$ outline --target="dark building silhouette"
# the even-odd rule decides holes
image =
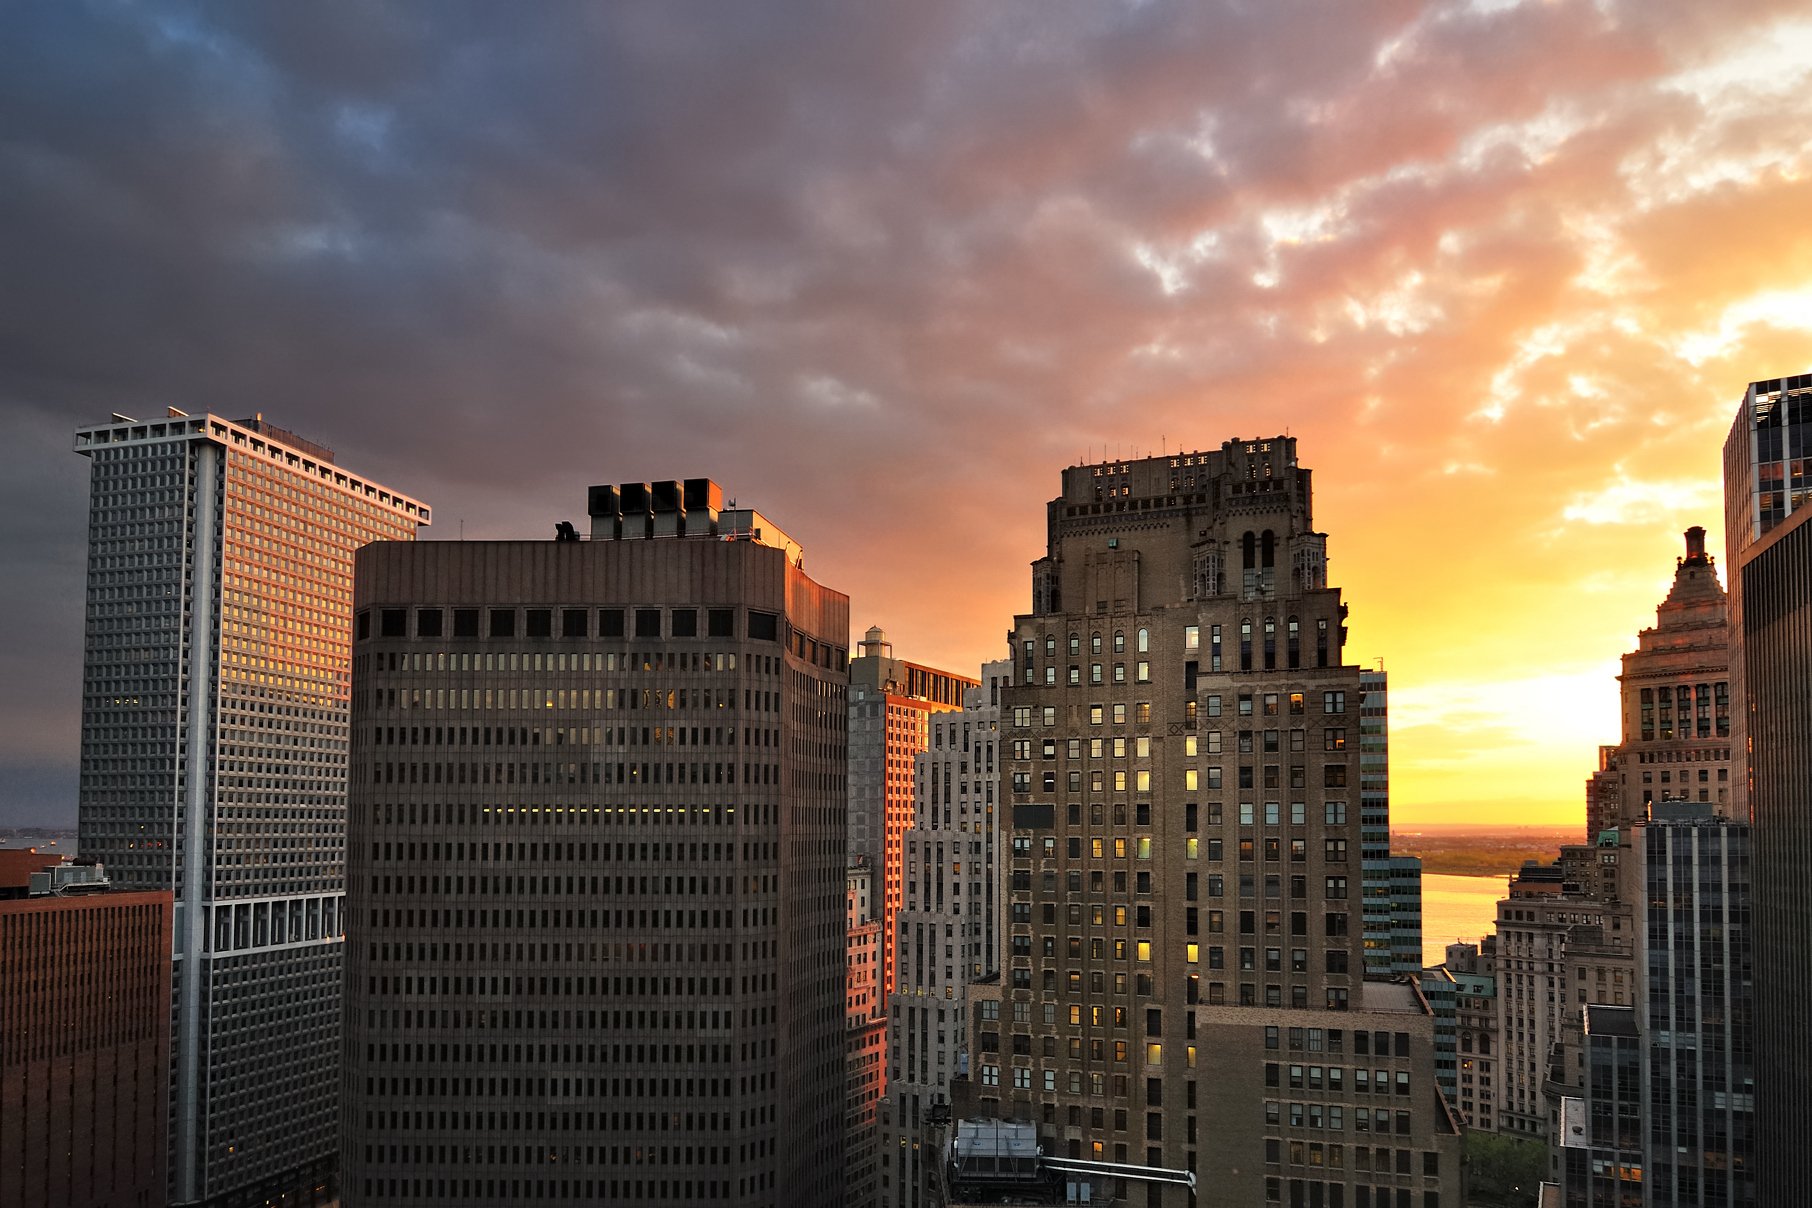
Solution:
[[[715,483],[693,480],[592,489],[592,540],[372,544],[358,554],[353,704],[343,1190],[347,1205],[498,1206],[561,1203],[814,1206],[840,1204],[844,1194],[847,659],[848,599],[805,576],[798,545],[757,512],[722,508]]]
[[[1757,1202],[1763,1208],[1788,1208],[1804,1203],[1812,1177],[1812,1051],[1804,1039],[1804,1019],[1812,988],[1812,692],[1812,475],[1812,373],[1750,383],[1723,448],[1732,648],[1735,747],[1747,754],[1746,803],[1753,826],[1753,906],[1756,953],[1756,1106]]]
[[[0,1204],[50,1208],[160,1208],[165,1204],[169,1081],[171,895],[167,892],[110,892],[99,866],[60,864],[54,856],[34,860],[8,861],[0,871]]]

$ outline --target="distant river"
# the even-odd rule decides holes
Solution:
[[[1423,944],[1425,965],[1433,965],[1444,961],[1446,944],[1458,941],[1476,941],[1491,933],[1494,925],[1497,902],[1506,895],[1507,878],[1503,875],[1484,877],[1424,874],[1422,880]]]

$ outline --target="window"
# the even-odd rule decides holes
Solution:
[[[499,609],[495,608],[490,610],[490,619],[489,636],[494,638],[501,637],[513,637],[515,633],[515,609]]]
[[[459,638],[475,638],[479,637],[480,613],[477,608],[460,608],[454,610],[454,637]]]
[[[380,611],[380,624],[379,633],[381,637],[406,637],[406,628],[407,610],[402,608],[385,608]]]
[[[417,635],[421,637],[440,637],[443,633],[444,614],[440,608],[424,608],[417,611]]]
[[[1328,691],[1323,693],[1324,703],[1324,713],[1329,714],[1345,713],[1344,699],[1346,694],[1342,691]]]
[[[624,610],[620,608],[607,608],[599,610],[598,633],[601,638],[621,638],[625,636],[625,617]]]
[[[589,611],[585,609],[564,609],[562,613],[562,636],[570,638],[582,638],[588,636]]]
[[[525,635],[531,638],[547,638],[552,636],[552,610],[544,608],[531,608],[526,610],[525,619]]]
[[[696,609],[689,608],[673,609],[671,616],[671,637],[698,637],[698,613]]]

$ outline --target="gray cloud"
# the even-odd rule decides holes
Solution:
[[[596,481],[708,474],[795,529],[823,580],[851,592],[858,624],[885,623],[905,654],[962,666],[991,655],[1024,586],[1056,468],[1092,449],[1189,445],[1278,430],[1410,451],[1431,466],[1554,440],[1560,410],[1516,416],[1529,435],[1503,442],[1469,419],[1496,375],[1544,398],[1568,388],[1516,359],[1544,324],[1599,323],[1605,302],[1580,289],[1598,223],[1640,260],[1681,254],[1642,240],[1700,201],[1656,201],[1624,165],[1692,135],[1785,161],[1804,154],[1807,104],[1765,99],[1723,110],[1656,81],[1742,45],[1787,5],[1705,15],[1693,4],[1306,3],[579,4],[108,4],[44,0],[15,7],[0,62],[0,400],[22,437],[0,449],[6,682],[17,687],[0,705],[0,777],[74,766],[85,466],[67,450],[69,430],[118,410],[262,411],[438,508],[437,536],[540,536]],[[1642,381],[1664,335],[1600,330],[1604,374]],[[1709,267],[1686,265],[1705,285],[1690,322],[1704,323],[1732,294]],[[1731,222],[1790,193],[1765,183],[1730,190]],[[1587,465],[1585,448],[1543,455],[1557,476]]]

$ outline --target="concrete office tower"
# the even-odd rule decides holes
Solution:
[[[137,1208],[165,1204],[169,1079],[171,895],[167,891],[111,892],[102,868],[41,855],[19,863],[0,859],[0,1204],[53,1208]]]
[[[149,423],[125,419],[78,431],[74,448],[92,462],[80,795],[80,851],[103,862],[121,888],[173,890],[175,901],[170,1203],[220,1205],[306,1204],[331,1197],[337,1162],[352,552],[372,540],[412,540],[430,509],[336,464],[333,453],[264,423],[172,411]]]
[[[593,540],[372,544],[358,555],[343,1186],[347,1205],[500,1206],[557,1203],[819,1206],[841,1203],[845,1184],[847,598],[806,576],[797,544],[755,512],[721,509],[715,483],[692,480],[592,489]]]
[[[1223,1203],[1344,1199],[1383,1185],[1458,1198],[1458,1129],[1433,1079],[1432,1018],[1414,985],[1363,982],[1360,783],[1361,673],[1343,660],[1346,608],[1326,578],[1326,538],[1312,527],[1310,473],[1297,464],[1295,440],[1279,437],[1168,457],[1070,467],[1048,509],[1048,552],[1033,565],[1032,609],[1011,630],[1014,686],[1003,692],[1002,741],[1007,745],[1008,945],[999,981],[974,988],[973,1111],[1034,1122],[1048,1154],[1194,1171]],[[1328,1070],[1367,1067],[1367,1135],[1330,1127]],[[1148,1203],[1182,1205],[1186,1190],[1151,1184]],[[1372,1103],[1376,1069],[1403,1095]],[[1371,1129],[1395,1110],[1405,1114],[1388,1142]],[[1387,1034],[1385,1063],[1370,1048],[1374,1030]],[[1294,1084],[1298,1067],[1321,1081]]]
[[[880,925],[874,914],[874,871],[864,856],[851,864],[847,874],[846,960],[847,982],[845,1017],[846,1065],[846,1205],[873,1205],[876,1201],[878,1126],[881,1110],[880,1100],[886,1083],[886,1005],[879,978],[881,944]]]
[[[1646,895],[1639,952],[1646,1003],[1640,1018],[1648,1061],[1644,1203],[1652,1208],[1746,1208],[1754,1203],[1754,1089],[1755,1069],[1753,981],[1756,965],[1750,910],[1751,832],[1747,822],[1716,817],[1710,803],[1657,802],[1650,822],[1636,828],[1633,847],[1641,859]]]
[[[905,897],[901,842],[914,817],[915,757],[927,747],[932,716],[961,708],[965,691],[977,685],[973,678],[894,658],[891,645],[880,627],[870,627],[849,666],[850,695],[849,843],[852,857],[866,857],[879,872],[877,916],[881,924],[881,981],[883,994],[891,994],[895,986],[896,917]]]
[[[1724,448],[1727,554],[1730,570],[1735,750],[1748,752],[1747,808],[1754,830],[1753,886],[1757,1009],[1757,1203],[1765,1208],[1800,1203],[1812,1179],[1812,1047],[1804,1043],[1804,1010],[1812,995],[1812,798],[1812,692],[1812,496],[1812,373],[1750,384]]]
[[[1621,675],[1622,743],[1612,751],[1601,750],[1599,771],[1588,781],[1588,844],[1609,828],[1630,825],[1647,817],[1649,802],[1669,798],[1714,803],[1723,814],[1730,811],[1732,754],[1729,685],[1729,632],[1725,592],[1718,580],[1714,561],[1705,551],[1705,529],[1696,526],[1685,531],[1685,555],[1677,560],[1674,582],[1656,612],[1656,626],[1639,632],[1637,649],[1623,655]]]
[[[883,1116],[881,1203],[889,1208],[925,1208],[928,1167],[942,1156],[923,1148],[930,1107],[950,1100],[950,1080],[968,1069],[968,985],[998,973],[1000,899],[997,851],[997,792],[1001,768],[998,728],[1000,691],[1012,678],[1011,662],[984,664],[981,685],[966,689],[962,711],[930,718],[930,746],[916,758],[914,826],[903,837],[905,897],[897,922],[898,981],[889,1001],[888,1083]]]

